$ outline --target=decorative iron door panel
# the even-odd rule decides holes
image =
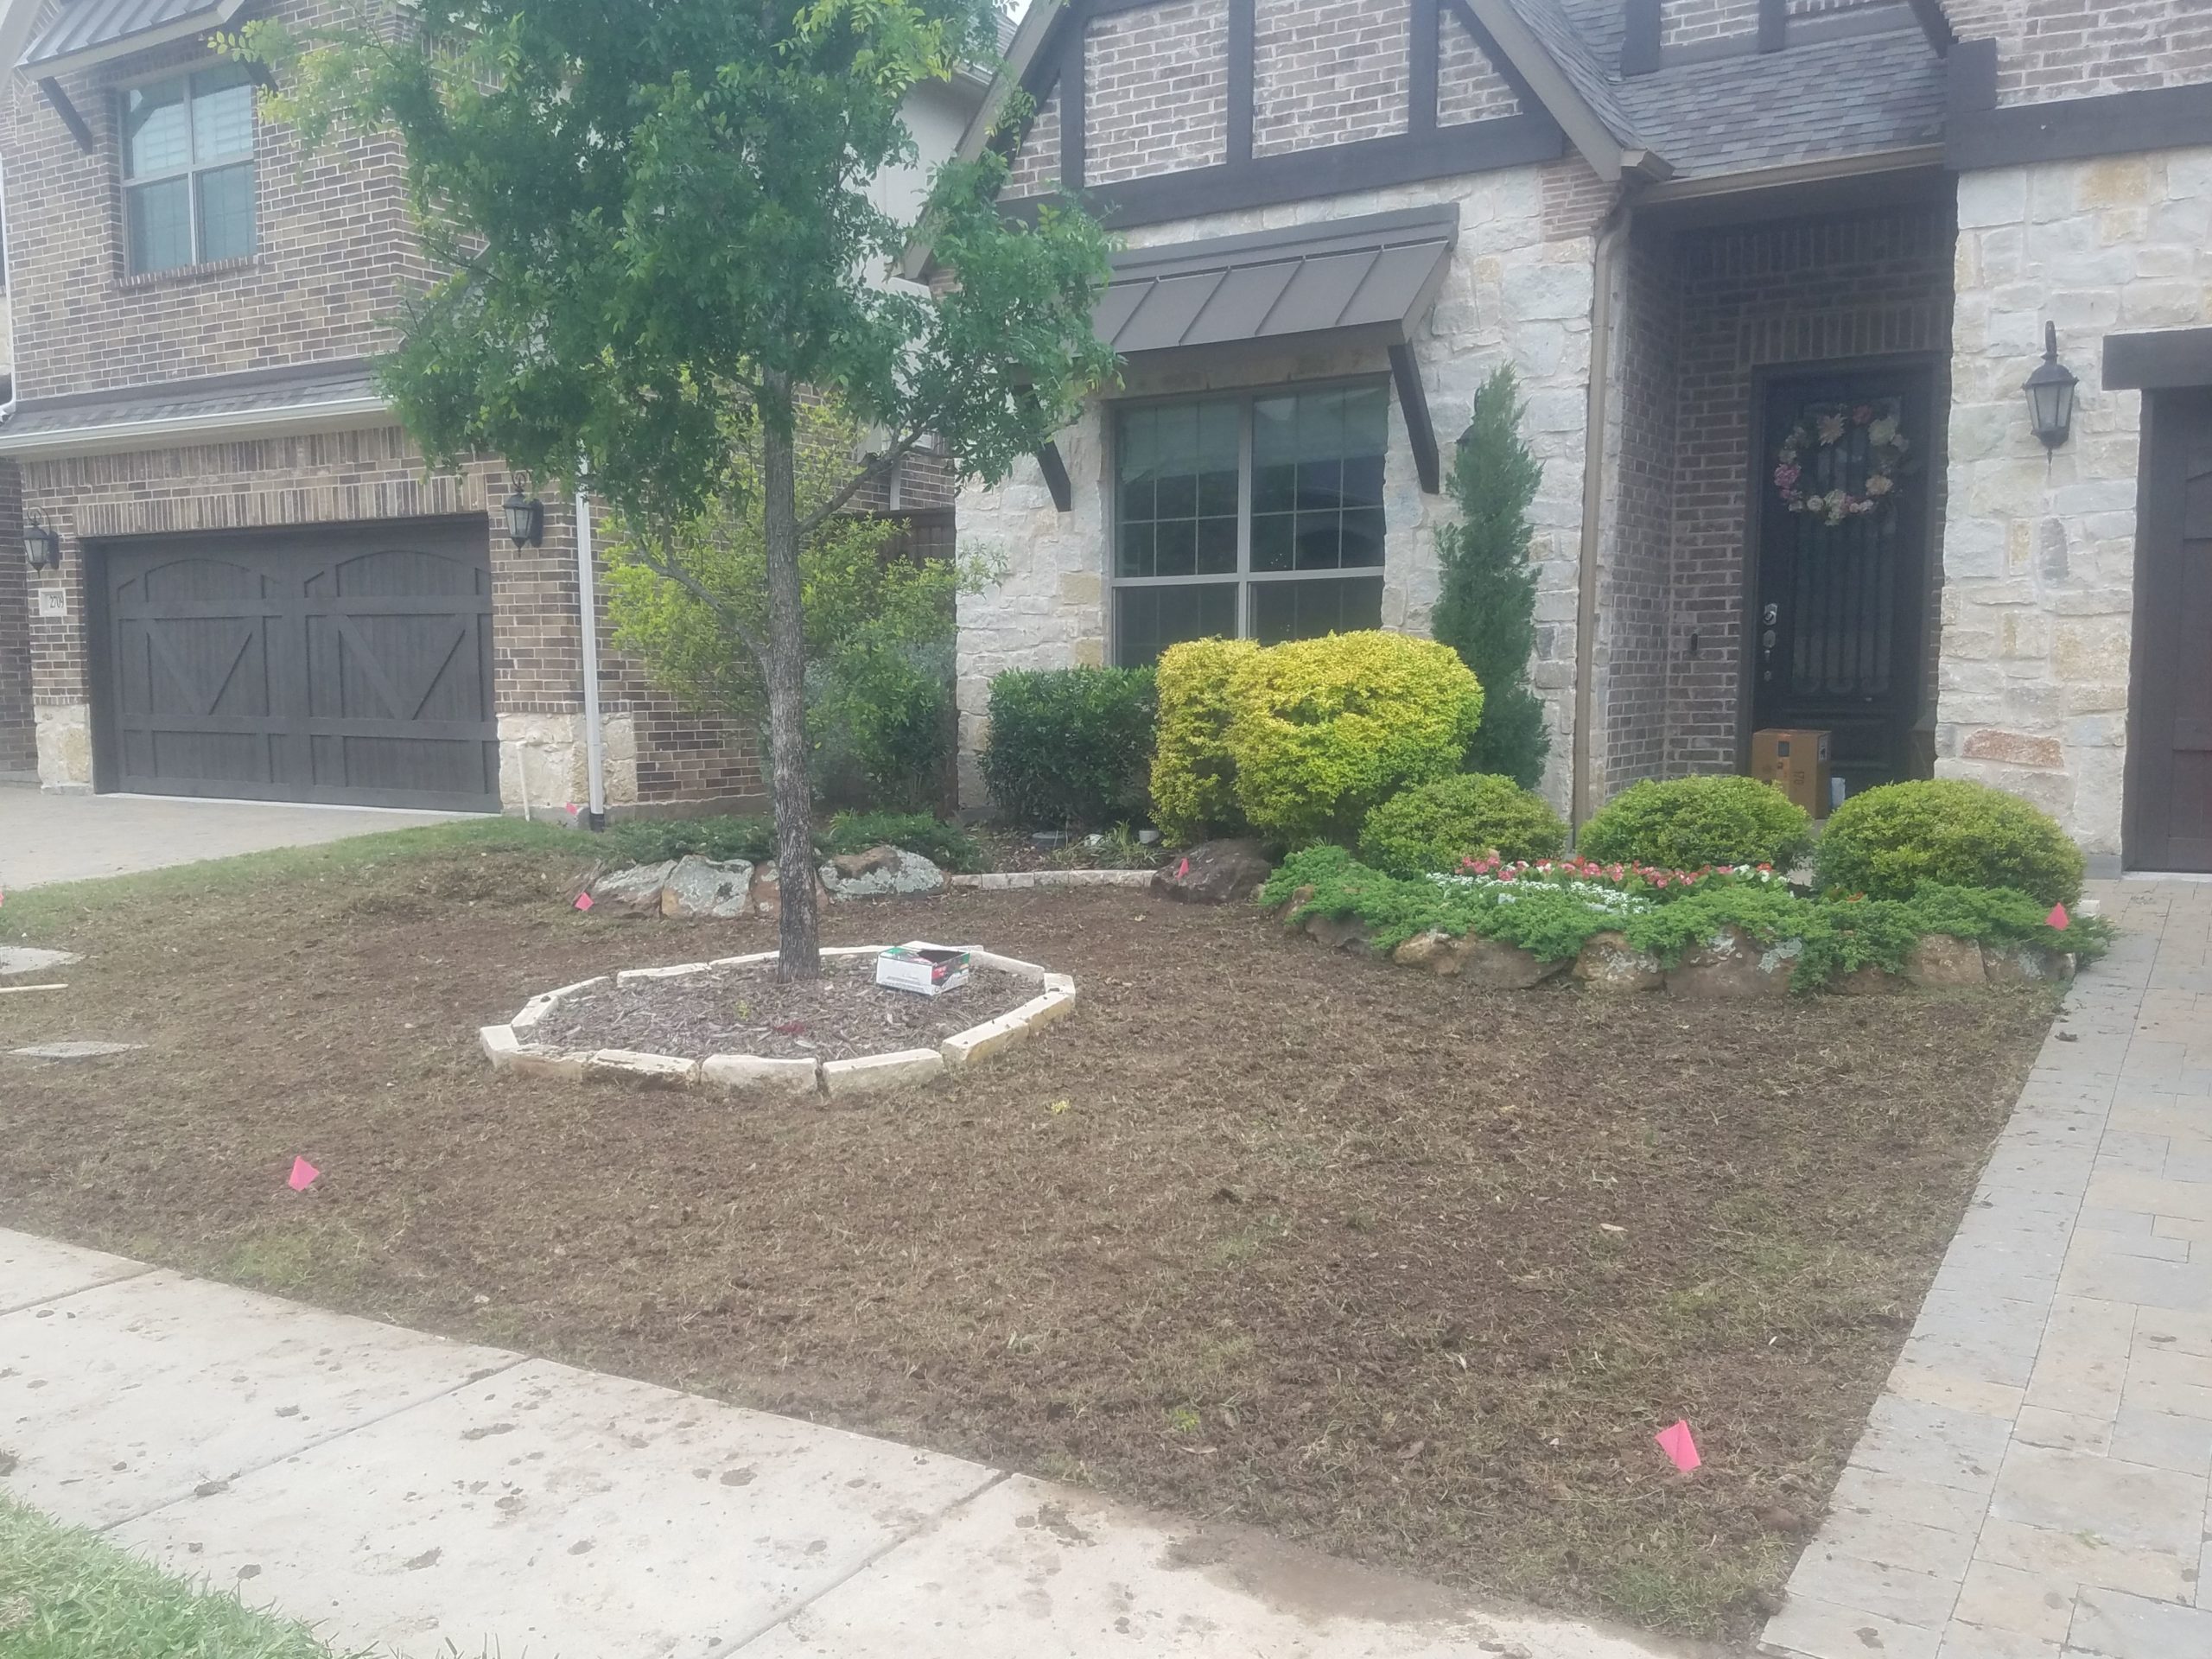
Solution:
[[[1760,498],[1750,658],[1755,727],[1832,731],[1834,771],[1851,793],[1915,773],[1913,728],[1922,712],[1930,523],[1932,377],[1925,368],[1905,367],[1866,372],[1795,374],[1767,382],[1759,426],[1763,455],[1754,480]]]
[[[2133,868],[2212,873],[2212,391],[2150,393],[2136,575],[2135,632],[2125,855]]]
[[[497,722],[492,696],[491,581],[484,523],[433,521],[363,527],[324,527],[110,543],[104,546],[106,676],[102,785],[132,791],[461,810],[498,809]]]

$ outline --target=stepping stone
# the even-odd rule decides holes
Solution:
[[[28,947],[0,946],[0,976],[34,973],[77,963],[84,960],[80,955],[63,951]]]
[[[10,1051],[14,1056],[47,1060],[68,1060],[111,1056],[143,1048],[143,1044],[90,1040],[71,1040],[24,1047]]]

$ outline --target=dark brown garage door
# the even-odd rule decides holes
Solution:
[[[2127,863],[2139,869],[2212,872],[2212,390],[2148,393],[2147,436],[2137,557],[2136,645],[2131,727],[2126,843]]]
[[[463,810],[497,810],[498,758],[492,690],[491,585],[484,520],[230,533],[104,543],[104,709],[99,737],[100,786],[126,791]]]

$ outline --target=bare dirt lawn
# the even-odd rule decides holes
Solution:
[[[579,842],[491,825],[9,897],[0,938],[86,950],[67,994],[0,996],[0,1048],[79,1036],[144,1042],[142,1053],[65,1065],[0,1058],[0,1213],[6,1224],[364,1313],[966,1454],[1478,1588],[1695,1635],[1740,1637],[1780,1581],[1860,1427],[2053,1011],[2040,990],[1738,1009],[1587,998],[1566,987],[1491,996],[1287,937],[1256,912],[1176,907],[1128,891],[993,893],[836,906],[830,943],[930,938],[982,944],[1076,975],[1084,1003],[1027,1046],[896,1103],[798,1108],[494,1077],[476,1052],[474,1027],[510,1016],[531,994],[597,973],[771,948],[762,924],[617,923],[571,912]],[[1686,1415],[1707,1459],[1694,1478],[1675,1476],[1650,1436]],[[325,1172],[304,1198],[283,1186],[296,1153]]]

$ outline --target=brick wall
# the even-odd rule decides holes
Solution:
[[[32,771],[36,764],[32,709],[29,618],[30,597],[28,565],[22,557],[20,476],[14,465],[0,461],[0,773]]]
[[[1408,39],[1410,0],[1257,0],[1255,16],[1254,151],[1262,156],[1325,147],[1407,130],[1408,105]]]
[[[1600,584],[1594,702],[1601,728],[1593,742],[1592,794],[1599,803],[1636,781],[1662,774],[1667,768],[1671,586],[1670,563],[1675,455],[1675,394],[1680,349],[1681,294],[1671,244],[1647,233],[1631,236],[1623,253],[1611,425],[1616,471],[1612,550]]]
[[[1060,149],[1060,99],[1057,86],[1039,106],[1011,165],[1003,194],[1008,200],[1047,194],[1057,188],[1059,181]]]
[[[1947,0],[1947,12],[1962,39],[1991,38],[1998,42],[1999,102],[2012,105],[2212,81],[2212,8],[2201,0]]]
[[[503,467],[483,462],[458,474],[432,473],[397,427],[29,462],[22,470],[24,496],[63,537],[62,567],[41,582],[65,594],[66,619],[32,618],[34,697],[57,721],[76,717],[92,700],[86,657],[86,543],[108,537],[480,514],[491,519],[495,701],[505,744],[555,741],[527,734],[550,717],[572,736],[582,690],[573,513],[550,502],[543,546],[515,548],[505,537],[499,505],[513,485]],[[601,616],[602,701],[606,715],[629,718],[637,733],[636,789],[619,791],[646,804],[759,795],[760,772],[753,737],[724,720],[687,716],[629,660],[614,654]]]
[[[1439,62],[1437,123],[1440,126],[1452,126],[1519,113],[1518,98],[1451,8],[1439,8]]]
[[[184,43],[61,78],[64,88],[98,138],[93,154],[82,153],[48,102],[22,77],[11,78],[0,113],[0,139],[8,159],[5,211],[16,315],[16,390],[25,398],[368,354],[390,344],[381,321],[429,276],[408,228],[394,142],[351,139],[308,158],[288,131],[257,119],[257,252],[246,258],[133,278],[125,274],[118,124],[118,89],[181,65],[215,61],[198,46]],[[270,15],[302,27],[338,15],[331,0],[285,0],[247,8],[240,18]]]
[[[1665,0],[1662,18],[1662,48],[1692,46],[1740,36],[1757,35],[1761,0]]]
[[[1668,770],[1732,771],[1740,764],[1752,372],[1765,365],[1949,349],[1954,227],[1948,207],[1934,206],[1684,235],[1677,259],[1682,300],[1676,401],[1672,553],[1675,650],[1669,686]],[[1940,488],[1940,474],[1930,473],[1927,487]],[[1939,379],[1937,407],[1948,393]]]
[[[1225,159],[1227,131],[1227,0],[1181,0],[1173,3],[1111,14],[1091,22],[1085,47],[1085,180],[1093,186],[1218,163]]]

